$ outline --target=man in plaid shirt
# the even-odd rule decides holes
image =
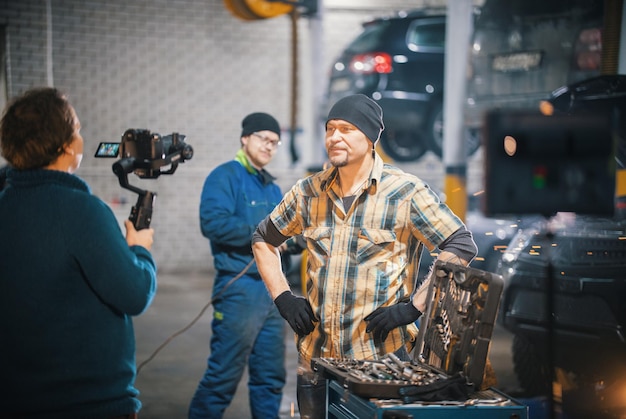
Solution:
[[[416,280],[422,248],[441,250],[437,258],[467,266],[478,251],[471,235],[462,222],[422,180],[385,163],[374,149],[384,128],[382,110],[376,102],[364,95],[352,95],[339,100],[330,111],[326,123],[325,145],[331,167],[297,182],[277,206],[259,225],[253,237],[253,250],[259,271],[276,306],[295,332],[300,361],[297,394],[301,418],[321,418],[325,416],[326,382],[310,369],[310,359],[320,357],[362,359],[377,359],[392,352],[407,361],[417,334],[416,321],[425,309],[426,283],[417,288]],[[308,257],[305,297],[294,296],[282,272],[278,247],[288,238],[301,234],[306,241]]]

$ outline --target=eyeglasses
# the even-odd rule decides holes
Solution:
[[[274,149],[278,148],[281,144],[281,140],[279,139],[273,139],[266,136],[264,136],[256,132],[252,132],[254,133],[250,134],[258,138],[262,141],[265,146],[269,146],[270,148]]]

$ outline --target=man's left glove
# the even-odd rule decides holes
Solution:
[[[281,316],[287,320],[294,332],[301,336],[305,336],[309,334],[313,331],[315,326],[313,323],[316,320],[313,312],[308,300],[303,297],[297,297],[290,291],[285,291],[275,298],[274,302],[278,309]]]
[[[367,322],[366,333],[373,333],[374,338],[383,341],[387,338],[389,332],[393,329],[416,321],[422,314],[417,308],[415,308],[412,301],[398,303],[388,307],[380,307],[363,319]]]

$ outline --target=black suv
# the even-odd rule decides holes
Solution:
[[[465,127],[472,132],[480,132],[485,113],[490,110],[518,108],[533,109],[556,88],[599,75],[602,62],[603,37],[609,39],[603,25],[604,0],[485,0],[475,21],[473,34],[471,39],[464,121]]]
[[[444,64],[446,21],[445,9],[422,9],[397,14],[390,17],[381,17],[364,23],[362,33],[350,43],[333,65],[327,94],[327,108],[339,99],[350,94],[362,93],[376,100],[383,109],[386,126],[381,141],[382,150],[396,161],[416,161],[427,151],[432,150],[437,156],[442,156]],[[478,138],[468,138],[467,153],[472,154],[479,147]]]

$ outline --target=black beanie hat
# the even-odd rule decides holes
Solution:
[[[345,97],[336,102],[329,112],[326,123],[333,119],[337,119],[344,120],[352,124],[365,134],[368,139],[374,144],[379,140],[381,134],[384,129],[383,114],[381,107],[376,102],[365,95],[361,94],[357,94]]]
[[[280,137],[281,130],[279,124],[276,119],[267,113],[258,112],[256,113],[252,113],[246,116],[242,121],[242,130],[241,137],[246,136],[258,131],[268,130],[276,133]]]

